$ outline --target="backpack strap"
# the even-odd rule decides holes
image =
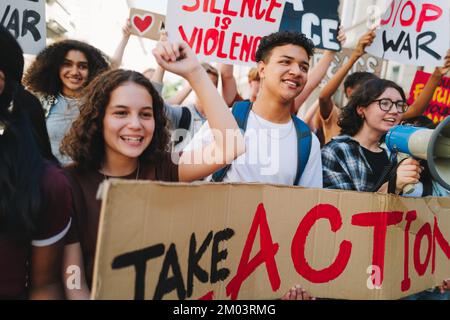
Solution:
[[[232,113],[238,125],[242,132],[245,132],[247,125],[249,114],[252,107],[252,103],[248,100],[243,101],[235,102],[232,108]],[[220,170],[216,171],[212,176],[212,182],[222,182],[226,174],[232,165],[230,164]]]
[[[294,181],[294,185],[298,185],[301,177],[304,171],[309,158],[312,142],[312,136],[310,128],[300,119],[296,116],[292,114],[292,120],[293,120],[297,135],[297,151],[298,155],[297,164],[297,171],[296,176]]]
[[[187,131],[189,130],[191,123],[191,116],[192,118],[191,111],[186,107],[182,107],[182,114],[179,123],[178,129],[183,129]],[[175,145],[177,145],[185,140],[186,136],[180,136],[178,140],[179,141],[175,141]]]

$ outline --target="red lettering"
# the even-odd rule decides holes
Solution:
[[[219,31],[216,29],[208,29],[205,35],[204,44],[204,54],[208,56],[208,55],[212,55],[213,53],[216,49],[219,43]],[[211,39],[212,41],[212,45],[210,48],[209,46]]]
[[[224,40],[225,32],[223,31],[220,32],[220,37],[218,46],[217,57],[222,58],[227,58],[227,54],[223,52],[223,45],[225,42]]]
[[[200,1],[198,0],[194,0],[195,2],[195,4],[190,7],[186,5],[184,5],[183,4],[182,9],[186,11],[191,12],[198,10],[200,6]]]
[[[237,300],[242,283],[252,274],[259,265],[265,263],[268,275],[273,291],[278,290],[281,282],[275,259],[275,255],[277,254],[279,247],[278,243],[273,243],[267,220],[266,213],[262,203],[258,205],[252,225],[245,244],[236,275],[228,284],[226,288],[227,297],[231,295],[231,300]],[[260,241],[260,249],[256,256],[250,261],[249,260],[258,229],[259,229]]]
[[[380,278],[380,282],[373,285],[382,285],[383,280],[384,276],[384,269],[385,247],[387,228],[388,226],[398,224],[402,219],[402,212],[393,211],[395,212],[375,212],[363,213],[357,214],[352,217],[352,225],[368,227],[374,227],[373,254],[372,265],[379,267],[381,272]]]
[[[233,16],[237,16],[237,12],[235,11],[230,10],[229,7],[230,0],[226,0],[224,6],[223,13],[226,15]]]
[[[240,17],[244,17],[245,13],[245,7],[247,7],[249,17],[253,17],[253,13],[255,5],[255,0],[243,0],[242,3],[240,14]]]
[[[222,12],[214,6],[216,6],[216,0],[211,0],[210,12],[215,14],[219,14]]]
[[[311,209],[306,215],[300,223],[293,239],[291,247],[291,253],[295,269],[302,276],[306,279],[314,283],[324,283],[336,279],[345,269],[350,259],[352,244],[348,241],[342,241],[340,245],[339,252],[334,262],[328,267],[321,270],[316,270],[311,267],[305,257],[305,246],[308,235],[312,228],[319,219],[328,219],[330,223],[331,229],[334,232],[338,231],[342,225],[342,219],[339,211],[335,206],[324,204],[320,204]]]
[[[261,2],[263,0],[257,0],[256,10],[256,14],[255,15],[256,19],[261,20],[265,15],[266,11],[265,9],[261,10],[261,5],[262,7]]]
[[[214,291],[211,291],[209,292],[205,295],[199,298],[198,300],[213,300],[214,298]]]
[[[421,228],[417,234],[415,239],[414,248],[414,265],[417,272],[420,276],[424,275],[428,266],[431,255],[432,236],[431,232],[431,227],[429,223],[425,223]],[[420,260],[420,252],[422,239],[426,234],[428,241],[428,245],[426,257],[423,265]]]
[[[233,33],[232,40],[231,38],[230,51],[230,57],[229,55],[230,60],[236,60],[237,58],[234,54],[234,52],[235,48],[239,46],[239,42],[238,44],[237,39],[238,38],[242,36],[242,33]]]
[[[438,241],[437,242],[448,259],[450,259],[450,247],[449,243],[444,237],[442,233],[439,228],[437,219],[438,218],[434,217],[433,238],[433,244],[432,249],[433,247],[432,262],[432,273],[436,272],[435,271],[435,266],[436,246],[436,240]]]
[[[442,16],[443,12],[442,8],[432,4],[423,4],[422,7],[416,30],[417,32],[421,32],[424,24],[426,22],[434,21],[438,19]],[[427,15],[427,10],[434,11],[436,15]]]
[[[402,292],[408,291],[410,289],[411,281],[411,280],[409,276],[409,232],[412,222],[417,219],[417,214],[415,210],[407,212],[406,217],[407,224],[406,224],[404,236],[404,278],[401,283],[401,288]]]
[[[239,59],[242,61],[244,61],[248,62],[251,52],[251,47],[253,40],[253,36],[248,37],[247,35],[244,35],[243,40],[241,46],[241,50]],[[246,54],[246,55],[244,58],[244,54]]]
[[[270,5],[267,11],[266,19],[265,20],[269,22],[273,22],[277,21],[275,19],[271,17],[273,9],[276,8],[280,8],[282,5],[282,3],[279,3],[274,0],[272,0]]]
[[[396,11],[392,26],[395,26],[396,18],[397,20],[398,13],[403,2],[403,0],[401,0],[399,5]]]
[[[251,56],[252,61],[256,61],[256,52],[258,48],[260,42],[262,38],[263,37],[257,36],[253,42],[253,44]]]
[[[182,25],[180,25],[178,29],[183,40],[184,41],[192,48],[194,44],[197,34],[198,30],[196,27],[194,28],[192,34],[191,33],[191,37],[188,41],[186,34]]]
[[[395,1],[393,1],[391,2],[390,11],[391,9],[388,19],[384,20],[381,20],[380,25],[381,23],[381,26],[388,24],[390,21],[394,12],[395,6]]]
[[[404,6],[400,14],[400,21],[402,26],[409,26],[414,22],[416,14],[416,9],[414,5],[411,1],[408,1]],[[406,21],[403,17],[404,10],[408,5],[411,9],[411,17],[407,20]]]

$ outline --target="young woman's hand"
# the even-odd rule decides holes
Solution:
[[[166,70],[179,75],[188,80],[191,79],[195,79],[195,73],[202,69],[202,68],[199,62],[189,46],[185,42],[177,43],[173,43],[168,40],[166,36],[162,34],[161,39],[153,50],[153,54],[158,64]]]
[[[287,292],[282,296],[281,300],[315,300],[315,297],[313,297],[304,289],[299,285],[296,285],[293,287]]]
[[[397,169],[396,193],[400,193],[406,185],[419,183],[420,175],[423,169],[418,161],[412,158],[408,158],[400,163]]]

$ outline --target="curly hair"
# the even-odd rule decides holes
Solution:
[[[276,47],[282,46],[290,44],[298,46],[304,48],[309,58],[314,54],[314,46],[313,42],[309,39],[302,33],[294,31],[279,31],[263,37],[255,54],[256,62],[262,61],[267,62],[273,49]]]
[[[88,68],[89,74],[87,84],[99,74],[109,68],[110,64],[110,59],[102,52],[98,49],[86,43],[75,40],[63,40],[50,45],[40,52],[25,74],[23,83],[29,89],[34,92],[39,94],[55,96],[61,92],[63,85],[59,75],[60,69],[64,62],[67,53],[71,50],[81,51],[86,56],[88,63]]]
[[[98,170],[101,166],[105,157],[105,140],[103,134],[103,122],[105,115],[106,108],[109,103],[112,92],[121,85],[127,82],[133,82],[143,87],[148,91],[152,98],[153,104],[153,112],[155,120],[155,128],[151,143],[144,151],[139,158],[143,162],[154,164],[163,160],[168,151],[169,141],[169,134],[167,128],[167,119],[164,110],[164,102],[155,89],[149,80],[140,73],[129,70],[118,69],[104,72],[96,78],[86,87],[81,101],[79,117],[75,121],[67,134],[62,141],[60,150],[62,154],[69,155],[80,170]]]
[[[341,127],[341,134],[353,136],[357,134],[363,125],[364,121],[357,113],[357,107],[361,106],[363,107],[367,107],[380,96],[381,96],[386,89],[392,88],[398,91],[402,98],[402,99],[406,101],[406,97],[402,88],[393,81],[382,79],[373,79],[364,83],[364,85],[359,86],[353,93],[347,105],[341,109],[341,113],[337,124]]]

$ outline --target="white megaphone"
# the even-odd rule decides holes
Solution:
[[[434,129],[430,129],[419,127],[415,127],[407,125],[401,125],[394,127],[387,133],[385,142],[387,147],[393,152],[399,152],[407,154],[419,159],[427,160],[428,166],[433,179],[446,189],[450,191],[450,116],[445,119]],[[403,193],[410,193],[414,191],[412,187],[404,188]]]

